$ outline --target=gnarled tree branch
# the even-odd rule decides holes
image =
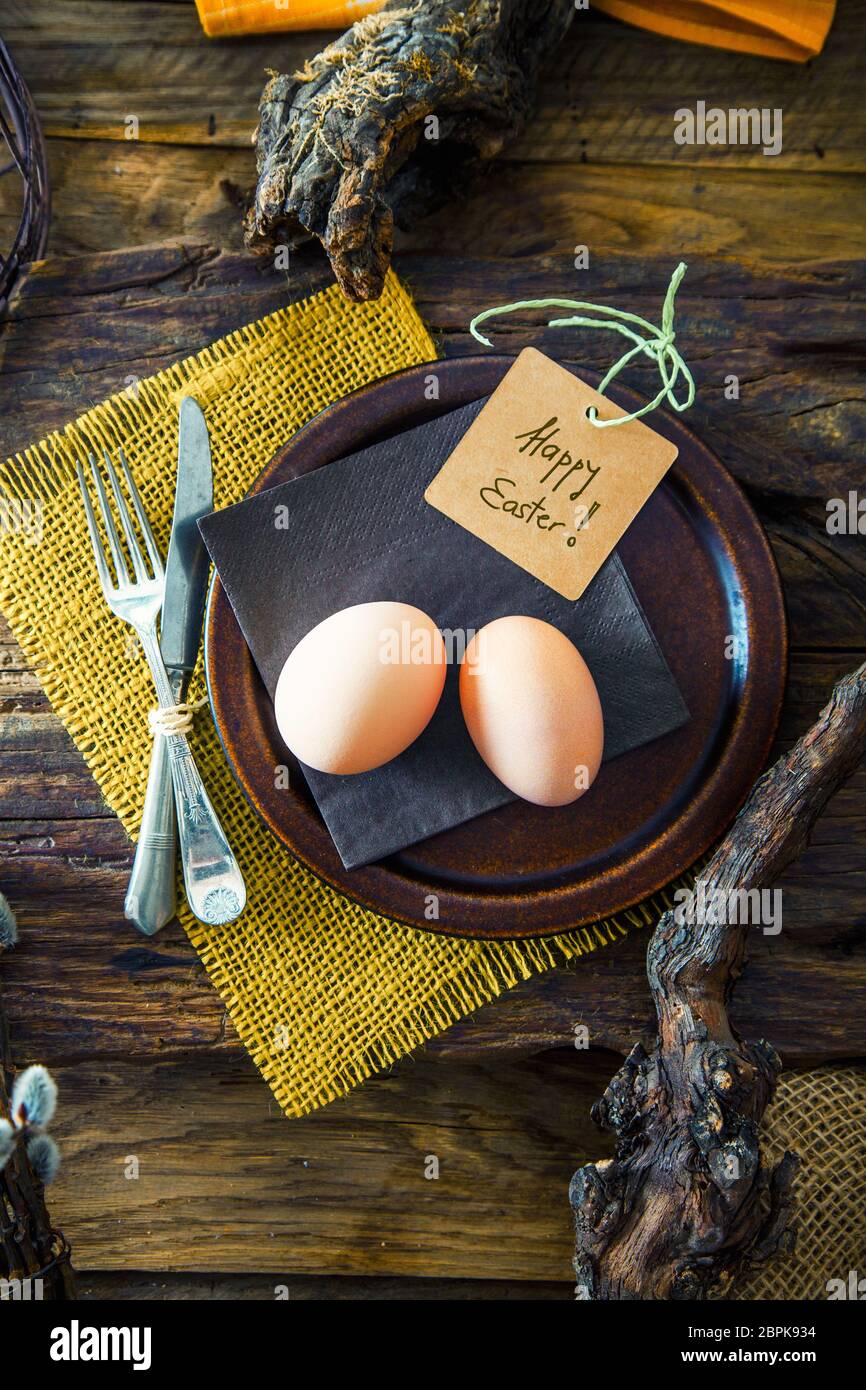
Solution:
[[[663,915],[649,944],[647,971],[658,1018],[658,1039],[650,1052],[636,1046],[592,1112],[597,1121],[617,1135],[615,1158],[579,1169],[572,1180],[570,1196],[576,1223],[575,1274],[584,1297],[598,1300],[700,1298],[753,1262],[791,1245],[790,1186],[797,1159],[788,1153],[775,1168],[766,1166],[759,1147],[759,1124],[772,1095],[781,1062],[767,1042],[745,1043],[730,1025],[727,1009],[732,989],[742,970],[748,926],[742,893],[767,888],[802,850],[825,803],[866,753],[866,664],[840,682],[812,729],[759,780],[729,833],[701,875],[702,894],[693,900],[693,924],[682,906]],[[741,908],[732,922],[731,904]]]
[[[381,12],[363,19],[294,75],[272,74],[262,96],[256,137],[258,182],[245,224],[247,244],[266,253],[309,232],[321,239],[344,293],[362,301],[379,296],[390,260],[394,221],[404,224],[449,196],[468,173],[496,156],[521,128],[530,108],[539,60],[564,34],[574,13],[573,0],[392,0]]]

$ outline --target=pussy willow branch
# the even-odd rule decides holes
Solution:
[[[657,1013],[658,1038],[650,1052],[637,1045],[592,1112],[597,1121],[617,1135],[615,1158],[581,1168],[573,1177],[570,1196],[576,1223],[575,1270],[581,1295],[596,1300],[702,1298],[748,1265],[792,1244],[790,1187],[797,1160],[790,1154],[769,1167],[759,1147],[759,1125],[771,1097],[781,1063],[768,1042],[744,1042],[731,1026],[727,1011],[731,992],[743,966],[748,924],[726,925],[703,913],[692,926],[673,910],[662,916],[648,946],[647,973]],[[866,664],[840,682],[813,727],[759,780],[731,829],[701,875],[708,902],[718,894],[769,887],[801,852],[824,805],[866,754]]]
[[[62,1236],[52,1227],[42,1185],[35,1178],[23,1145],[19,1143],[0,1175],[0,1278],[24,1280],[39,1275],[44,1271],[42,1295],[46,1300],[67,1300],[75,1297],[74,1277],[69,1259],[68,1248]],[[15,1072],[12,1060],[8,1024],[0,982],[0,1114],[9,1117],[9,1097]],[[0,945],[0,965],[5,951]]]

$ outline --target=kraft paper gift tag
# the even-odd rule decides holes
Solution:
[[[424,494],[427,501],[566,598],[578,600],[678,454],[675,446],[639,420],[599,429],[587,416],[593,410],[603,419],[622,418],[626,413],[576,376],[533,348],[523,350]]]

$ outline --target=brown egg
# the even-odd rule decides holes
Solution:
[[[579,798],[593,781],[601,764],[604,738],[601,704],[591,673],[576,647],[562,632],[550,624],[528,616],[508,616],[493,621],[478,632],[467,647],[460,674],[460,699],[466,725],[477,751],[494,775],[519,797],[535,804],[552,807],[569,804]]]
[[[419,609],[399,602],[370,602],[340,610],[311,629],[293,649],[280,672],[274,699],[276,719],[282,739],[304,764],[324,772],[344,775],[370,771],[401,754],[423,731],[438,705],[447,672],[447,655],[442,635],[431,619]]]

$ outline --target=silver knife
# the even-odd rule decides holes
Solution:
[[[201,409],[194,399],[186,396],[180,404],[177,478],[173,522],[165,570],[165,589],[160,631],[160,646],[176,702],[183,699],[196,660],[200,642],[208,576],[208,558],[197,524],[199,518],[213,510],[212,466],[207,426]],[[152,936],[174,917],[176,910],[176,871],[177,853],[174,799],[165,738],[158,736],[154,739],[141,829],[125,901],[125,916],[144,933]]]

